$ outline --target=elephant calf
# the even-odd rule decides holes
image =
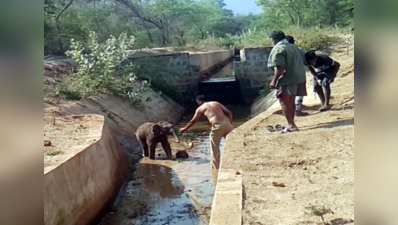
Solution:
[[[155,153],[157,144],[160,142],[166,154],[167,158],[171,158],[172,156],[171,148],[167,136],[169,135],[173,135],[178,143],[179,141],[180,143],[178,135],[174,132],[173,125],[171,122],[162,121],[157,123],[145,123],[140,126],[137,130],[136,135],[137,139],[140,143],[143,148],[144,156],[147,157],[149,156],[150,159],[155,159]],[[149,147],[149,152],[147,151]]]

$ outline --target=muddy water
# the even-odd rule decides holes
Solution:
[[[201,118],[190,130],[189,137],[189,142],[193,142],[193,148],[189,149],[188,140],[181,140],[182,144],[177,144],[170,139],[174,154],[176,150],[187,150],[190,156],[188,159],[162,160],[164,153],[159,145],[157,149],[157,160],[142,159],[138,165],[132,181],[128,182],[123,197],[112,212],[108,213],[105,219],[101,224],[143,224],[164,225],[168,224],[181,225],[187,225],[191,224],[195,225],[208,224],[210,216],[215,187],[212,170],[210,165],[209,144],[208,136],[211,127],[205,118]],[[226,106],[234,113],[234,128],[245,122],[250,113],[250,108],[243,106]],[[177,126],[178,129],[186,124],[193,117],[193,112],[184,116],[181,122]],[[224,138],[221,144],[221,151],[222,151],[224,143]]]

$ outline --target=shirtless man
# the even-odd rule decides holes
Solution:
[[[191,127],[195,124],[202,114],[206,117],[212,126],[212,129],[210,134],[211,156],[212,168],[218,170],[220,162],[220,150],[219,145],[222,137],[225,137],[234,129],[232,125],[232,114],[226,107],[219,103],[214,101],[208,102],[204,102],[204,96],[197,96],[196,100],[199,106],[196,111],[194,116],[188,124],[184,127],[180,129],[180,132],[183,133],[187,131]]]

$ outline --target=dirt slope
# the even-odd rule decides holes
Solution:
[[[323,224],[320,216],[308,216],[304,214],[304,208],[313,202],[316,206],[327,205],[334,213],[323,216],[328,224],[353,224],[354,218],[354,60],[353,43],[349,48],[349,52],[344,44],[335,45],[334,52],[331,57],[342,64],[338,77],[332,85],[332,110],[320,113],[316,110],[320,107],[319,101],[312,92],[312,77],[308,75],[307,89],[309,96],[304,99],[305,110],[306,116],[296,117],[296,122],[301,131],[294,133],[283,134],[266,132],[265,128],[269,125],[286,124],[278,104],[240,127],[230,134],[227,140],[222,158],[222,169],[234,169],[242,172],[244,190],[243,209],[243,218],[244,224],[279,224],[283,225],[300,224]]]
[[[98,96],[78,101],[73,101],[62,99],[57,95],[57,85],[61,82],[64,77],[72,74],[76,65],[73,60],[67,59],[58,59],[44,62],[44,125],[44,140],[53,141],[54,145],[44,147],[44,168],[45,172],[53,168],[72,157],[78,152],[73,146],[88,144],[80,136],[85,135],[91,130],[86,128],[87,124],[73,118],[74,115],[84,115],[93,114],[102,115],[106,118],[106,122],[117,137],[119,141],[130,154],[133,166],[141,155],[139,146],[135,138],[135,132],[139,125],[145,122],[171,121],[176,123],[179,119],[185,110],[182,106],[170,99],[165,99],[154,91],[149,91],[142,95],[142,99],[144,103],[145,109],[141,110],[135,108],[126,100],[113,96]],[[53,123],[54,119],[59,122]]]

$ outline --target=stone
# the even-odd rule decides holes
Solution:
[[[52,146],[52,145],[51,141],[47,140],[44,140],[44,146]]]
[[[176,154],[176,158],[189,158],[189,154],[185,151],[178,151]]]

